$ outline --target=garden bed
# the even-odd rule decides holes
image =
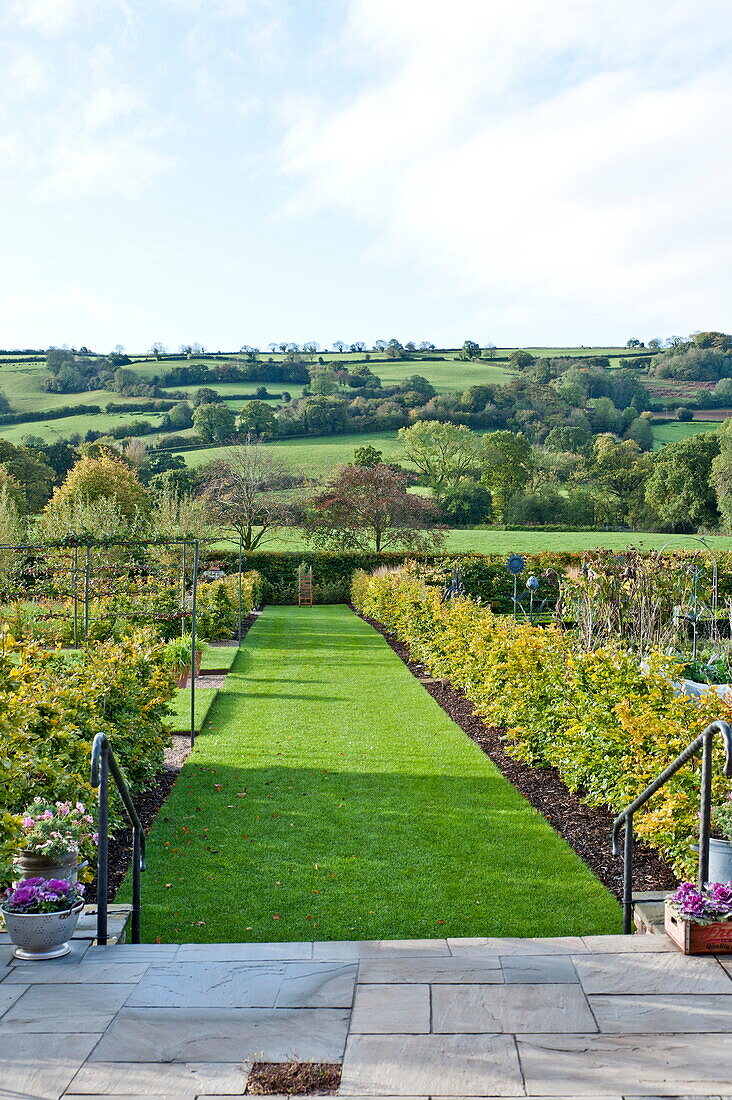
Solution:
[[[614,816],[610,811],[585,805],[580,793],[572,793],[561,780],[556,769],[533,767],[507,754],[501,730],[486,725],[476,713],[473,704],[465,695],[442,680],[430,678],[424,666],[411,660],[408,648],[376,620],[359,615],[382,636],[434,699],[452,719],[493,761],[501,772],[544,817],[591,869],[600,881],[621,901],[623,890],[623,862],[610,854],[610,838]],[[634,851],[634,890],[673,890],[679,881],[669,865],[647,845],[636,840]]]

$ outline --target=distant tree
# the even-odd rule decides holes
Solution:
[[[159,342],[154,342],[149,349],[149,353],[155,356],[156,358],[167,353],[167,348],[163,343]]]
[[[440,506],[444,520],[452,527],[469,527],[488,522],[492,519],[492,499],[490,491],[482,485],[468,481],[464,481],[446,490],[440,499]]]
[[[652,472],[645,486],[645,501],[654,509],[662,523],[674,531],[687,532],[717,526],[720,516],[716,493],[712,476],[713,462],[720,452],[720,442],[716,432],[702,432],[679,441],[667,444],[655,456]],[[720,473],[720,464],[715,469],[717,478]]]
[[[436,391],[433,385],[423,376],[416,374],[408,377],[401,383],[400,388],[405,392],[417,392],[429,399],[435,396]]]
[[[532,366],[536,361],[536,357],[528,351],[523,349],[515,349],[509,357],[509,366],[514,369],[522,370]]]
[[[363,353],[366,349],[366,345],[364,341],[355,341],[349,345],[349,351],[356,353]]]
[[[692,409],[684,406],[679,406],[676,410],[675,414],[678,421],[683,422],[689,422],[693,421],[693,413]]]
[[[307,355],[312,358],[317,352],[319,348],[319,345],[317,341],[308,341],[303,344],[302,349],[303,353]]]
[[[203,495],[208,504],[212,518],[223,529],[232,531],[241,539],[244,550],[250,551],[277,537],[281,528],[292,525],[299,516],[299,501],[292,495],[293,485],[296,481],[281,461],[252,439],[247,439],[244,445],[232,448],[225,460],[214,464],[204,473]]]
[[[381,352],[385,351],[387,344],[383,339],[379,339],[374,342],[373,349],[374,351]]]
[[[218,442],[225,443],[230,442],[235,433],[236,423],[235,415],[222,403],[211,403],[198,406],[193,415],[193,422],[196,430],[206,442]]]
[[[314,368],[310,368],[310,374],[311,378],[310,389],[313,394],[318,394],[328,396],[336,393],[339,388],[339,384],[338,379],[334,371],[327,367],[318,366]]]
[[[56,477],[55,471],[30,448],[15,445],[4,439],[0,439],[0,463],[4,466],[20,487],[24,498],[24,511],[30,514],[38,513],[48,501],[51,496]]]
[[[495,344],[489,342],[485,344],[483,351],[484,356],[489,359],[495,358],[496,353],[497,349]]]
[[[133,370],[123,367],[119,367],[114,373],[114,379],[113,383],[115,391],[121,394],[125,393],[140,383],[140,376]]]
[[[398,435],[405,457],[421,474],[426,484],[439,494],[450,485],[455,485],[479,464],[480,440],[469,428],[449,423],[423,419],[412,426],[399,429]]]
[[[344,466],[331,479],[327,487],[308,502],[303,531],[306,538],[319,548],[347,550],[392,550],[401,549],[417,552],[438,548],[444,541],[444,532],[436,527],[438,514],[435,504],[420,496],[407,492],[408,477],[383,463],[372,467]]]
[[[413,353],[417,351],[414,341],[407,341],[404,346],[404,350],[410,353]]]
[[[647,346],[649,350],[656,351],[660,350],[662,346],[662,340],[659,338],[653,338],[647,341]]]
[[[405,349],[401,343],[393,337],[386,346],[385,351],[386,358],[396,359],[403,358],[405,353]]]
[[[707,331],[705,332],[699,332],[692,335],[693,343],[698,347],[704,349],[713,349],[719,351],[726,352],[732,350],[732,336],[723,332],[713,331]]]
[[[240,414],[239,425],[244,434],[250,434],[257,439],[277,434],[277,420],[272,408],[263,400],[254,400],[246,403]]]
[[[181,401],[172,407],[168,414],[169,426],[172,430],[181,431],[193,426],[193,410],[190,404],[186,401]]]
[[[651,450],[653,445],[653,432],[650,420],[644,416],[640,416],[633,419],[627,429],[626,433],[626,438],[631,440],[636,443],[640,450],[645,452]]]
[[[175,471],[186,469],[186,464],[182,455],[172,453],[168,451],[151,451],[146,454],[145,459],[138,471],[138,477],[142,484],[147,486],[155,476]]]
[[[645,346],[641,341],[635,338],[630,338],[626,343],[626,348],[640,348]]]
[[[431,352],[436,350],[435,345],[429,341],[424,340],[419,343],[418,347],[420,351],[427,352]]]
[[[11,406],[9,401],[4,392],[0,389],[0,413],[7,413],[11,411]]]
[[[207,387],[202,387],[195,392],[193,400],[195,407],[208,404],[215,404],[222,401],[221,395],[214,389]]]
[[[349,419],[345,401],[339,398],[335,398],[322,395],[315,395],[304,400],[300,406],[300,411],[303,422],[309,435],[320,435],[335,434],[346,431]]]
[[[480,358],[481,352],[480,345],[474,341],[470,340],[465,340],[459,354],[461,359],[475,359]]]
[[[53,470],[55,475],[55,484],[61,484],[66,475],[80,457],[76,448],[66,440],[49,443],[39,439],[28,445],[35,456]]]
[[[555,452],[568,452],[579,454],[588,452],[592,442],[592,436],[589,430],[575,426],[557,426],[550,431],[544,443],[546,448]]]
[[[503,519],[507,503],[512,495],[525,489],[529,482],[533,466],[531,445],[522,433],[515,433],[508,431],[495,431],[484,436],[481,457],[481,483],[492,492],[494,510],[500,519]]]
[[[256,362],[259,357],[259,348],[248,345],[243,345],[240,349],[240,353],[244,355],[247,362]]]
[[[333,348],[340,353],[343,353],[346,347],[345,341],[339,340],[334,340],[333,343]]]
[[[383,462],[383,452],[375,448],[371,445],[357,447],[354,451],[353,465],[361,467],[375,467]]]

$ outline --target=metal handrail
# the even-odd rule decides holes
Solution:
[[[702,749],[701,795],[699,837],[698,886],[702,888],[708,879],[709,859],[709,837],[711,812],[712,744],[715,733],[719,733],[724,741],[726,754],[724,768],[724,776],[732,776],[732,727],[725,721],[715,721],[708,726],[639,796],[616,817],[612,829],[612,851],[614,856],[620,856],[619,839],[620,828],[624,827],[624,842],[623,933],[631,933],[633,905],[632,884],[634,839],[633,834],[633,816],[679,769]]]
[[[140,944],[141,885],[140,876],[145,867],[145,839],[142,825],[106,734],[100,733],[94,737],[91,760],[91,785],[98,789],[98,856],[97,879],[97,943],[106,946],[108,938],[108,852],[109,830],[109,774],[111,773],[133,827],[132,896],[131,932],[132,943]]]

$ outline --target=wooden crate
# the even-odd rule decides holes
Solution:
[[[665,932],[685,955],[709,954],[732,954],[732,920],[708,925],[701,925],[681,919],[667,904],[665,910]]]

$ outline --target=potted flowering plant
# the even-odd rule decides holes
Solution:
[[[168,659],[178,679],[178,686],[183,687],[187,686],[191,668],[191,649],[192,639],[190,634],[185,634],[177,638],[173,639],[166,644],[166,651]],[[199,676],[202,654],[202,647],[197,644],[195,651],[195,676]]]
[[[91,842],[96,843],[97,835],[93,830],[94,821],[83,803],[57,802],[53,805],[37,797],[24,813],[21,820],[22,834],[21,846],[16,862],[16,868],[20,874],[20,881],[40,876],[47,879],[63,879],[70,882],[76,882],[78,877],[80,847]]]
[[[667,897],[665,905],[665,931],[680,948],[684,954],[732,953],[732,882],[722,883],[707,883],[700,891],[693,883],[681,883],[675,892]]]
[[[37,877],[22,881],[19,885],[4,892],[0,906],[10,938],[16,946],[14,954],[17,958],[28,960],[40,960],[56,958],[68,954],[70,950],[68,939],[72,936],[83,907],[83,885],[61,879],[48,879]]]

